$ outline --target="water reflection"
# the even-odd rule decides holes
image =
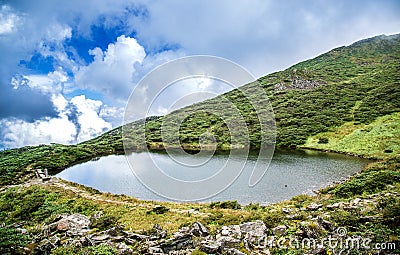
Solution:
[[[205,201],[237,200],[244,205],[251,202],[264,204],[284,200],[303,193],[309,193],[314,190],[353,174],[361,169],[368,161],[363,159],[336,154],[311,151],[276,151],[268,169],[262,180],[255,187],[249,187],[248,183],[252,168],[256,162],[258,155],[252,154],[247,158],[235,157],[234,164],[243,165],[245,162],[245,167],[240,175],[232,185],[222,192]],[[147,200],[159,200],[163,201],[168,199],[159,196],[148,190],[135,176],[129,166],[125,156],[111,156],[103,157],[96,161],[90,161],[67,169],[56,175],[58,177],[98,189],[98,190],[118,194],[124,194]],[[177,179],[191,181],[209,177],[224,165],[227,159],[227,155],[221,154],[214,155],[207,163],[200,167],[193,168],[183,167],[177,167],[167,155],[162,153],[152,153],[153,161],[168,175]],[[135,162],[142,170],[154,166],[143,154],[135,153]],[[176,191],[196,194],[200,190],[189,189]],[[178,159],[185,155],[173,155]]]

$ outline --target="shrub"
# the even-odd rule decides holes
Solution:
[[[110,228],[116,225],[117,223],[117,218],[113,216],[108,214],[103,214],[105,215],[102,215],[98,218],[91,218],[90,226],[88,227],[92,228],[96,228],[100,230],[105,230]]]
[[[27,235],[23,234],[19,231],[15,229],[11,228],[0,228],[0,253],[3,254],[19,254],[21,253],[23,248],[30,242],[30,237]]]
[[[214,202],[210,203],[210,208],[230,209],[235,209],[233,210],[241,209],[241,205],[235,200],[234,201],[230,201]]]
[[[321,144],[325,144],[329,143],[329,139],[325,137],[321,137],[320,139],[319,137],[318,143]]]

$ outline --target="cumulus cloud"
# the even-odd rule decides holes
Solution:
[[[20,21],[20,17],[14,13],[13,12],[11,7],[7,5],[3,5],[0,9],[0,35],[4,34],[8,34],[14,31],[18,25]]]
[[[74,97],[69,101],[60,94],[52,96],[52,100],[58,112],[58,116],[53,118],[47,117],[46,118],[30,122],[14,118],[8,118],[0,120],[2,128],[1,133],[1,143],[6,147],[12,148],[27,145],[47,144],[52,142],[68,144],[85,141],[98,135],[111,128],[111,124],[105,121],[100,115],[103,105],[102,101],[88,99],[83,95]]]
[[[185,55],[198,54],[216,55],[230,59],[242,65],[256,76],[283,69],[299,61],[315,56],[332,48],[353,42],[359,39],[384,33],[389,34],[398,33],[400,4],[395,0],[338,1],[332,2],[308,1],[276,1],[254,0],[244,2],[218,1],[182,1],[176,0],[155,2],[141,1],[121,1],[42,0],[38,1],[4,1],[0,3],[0,92],[2,96],[0,103],[0,133],[10,147],[54,141],[68,143],[90,138],[113,126],[120,124],[124,104],[134,86],[151,70],[160,64]],[[158,114],[165,113],[170,107],[168,100],[179,98],[194,91],[210,91],[218,93],[216,84],[205,81],[192,81],[192,83],[177,85],[159,99],[152,111]],[[64,126],[63,135],[52,133],[60,126]],[[100,29],[99,37],[95,37],[96,29]]]
[[[74,105],[77,113],[77,122],[79,126],[79,132],[77,138],[76,138],[78,142],[87,140],[107,130],[111,129],[111,124],[107,122],[99,116],[100,110],[103,104],[101,101],[89,99],[86,99],[84,95],[73,97],[70,102]]]
[[[121,99],[120,98],[126,99],[129,95],[132,88],[132,75],[135,70],[134,64],[141,64],[146,55],[143,47],[135,39],[122,35],[117,38],[116,43],[110,43],[104,52],[99,48],[90,49],[90,54],[94,56],[94,61],[87,66],[83,66],[76,72],[75,77],[76,83],[83,88],[89,88],[96,91],[100,91],[109,97]]]
[[[188,54],[212,54],[230,59],[242,65],[257,76],[264,75],[272,71],[282,70],[292,64],[317,55],[336,47],[379,34],[391,34],[399,32],[400,22],[399,14],[400,8],[400,2],[395,0],[371,1],[351,1],[341,0],[332,2],[320,1],[273,1],[257,0],[232,2],[227,0],[217,1],[172,1],[150,2],[146,5],[151,18],[137,25],[137,36],[154,48],[165,42],[175,42],[185,49]]]

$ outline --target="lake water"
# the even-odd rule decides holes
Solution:
[[[266,204],[281,201],[300,194],[312,194],[312,191],[328,185],[358,172],[368,161],[364,159],[342,155],[305,150],[298,150],[284,151],[276,150],[264,177],[254,186],[249,188],[249,179],[254,165],[257,160],[257,155],[251,154],[246,158],[237,157],[233,159],[234,164],[245,165],[237,179],[221,193],[200,201],[212,201],[235,200],[242,204],[255,203]],[[92,161],[73,166],[55,175],[63,179],[81,184],[106,192],[117,194],[124,194],[146,200],[169,201],[170,200],[151,191],[141,183],[130,167],[125,155],[111,155]],[[228,155],[215,155],[207,160],[206,164],[197,164],[194,170],[176,166],[167,153],[151,153],[152,162],[140,152],[131,155],[135,158],[132,165],[140,165],[142,169],[154,168],[154,163],[168,176],[189,182],[204,179],[216,173],[228,160]],[[181,155],[174,155],[174,159],[186,160],[193,156]],[[196,192],[189,188],[185,190],[180,188],[179,192],[184,193]],[[160,180],[159,187],[166,186],[164,182]],[[268,166],[269,160],[265,158],[265,165]],[[158,179],[153,177],[153,182],[157,184]],[[263,164],[263,158],[259,163]]]

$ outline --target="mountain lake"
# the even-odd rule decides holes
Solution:
[[[234,182],[221,192],[217,194],[201,200],[199,202],[235,200],[242,204],[259,203],[263,205],[288,199],[301,194],[313,194],[313,191],[349,177],[359,171],[370,161],[365,159],[345,155],[307,150],[275,150],[272,160],[259,158],[257,153],[251,153],[246,157],[229,158],[229,154],[218,153],[214,155],[201,164],[192,164],[196,167],[189,167],[177,164],[176,160],[181,161],[190,160],[197,155],[177,154],[172,157],[166,153],[151,153],[151,159],[144,157],[144,153],[131,153],[133,169],[137,162],[144,170],[156,167],[172,178],[190,182],[191,181],[202,180],[214,175],[230,160],[232,166],[244,166],[242,170]],[[108,192],[116,194],[123,194],[145,200],[166,201],[174,201],[149,190],[140,180],[133,170],[132,170],[125,155],[111,155],[76,165],[59,172],[56,177],[91,187],[103,192]],[[249,178],[258,159],[258,164],[269,166],[261,180],[253,187],[249,187]],[[184,193],[196,192],[189,188],[178,192]],[[159,186],[166,185],[164,181],[160,180]],[[155,183],[157,184],[157,178],[153,178]]]

